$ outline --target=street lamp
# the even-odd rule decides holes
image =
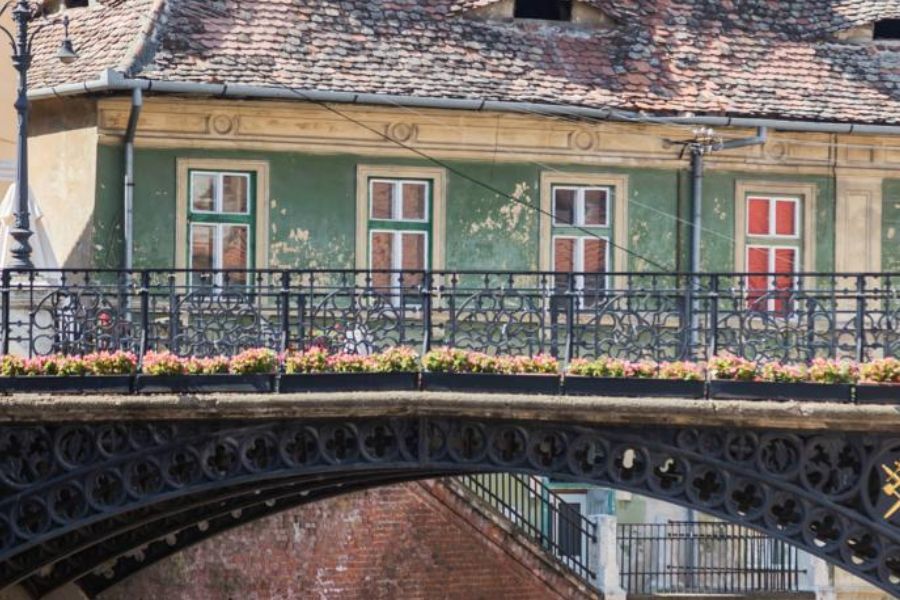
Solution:
[[[8,0],[0,10],[0,18],[12,6],[11,15],[16,25],[14,33],[0,26],[12,45],[12,58],[14,67],[18,73],[17,99],[14,105],[17,113],[17,154],[15,222],[10,234],[14,241],[11,253],[13,259],[10,266],[15,269],[32,269],[31,255],[32,251],[29,241],[31,235],[28,202],[29,193],[27,152],[28,128],[27,72],[30,66],[32,57],[32,47],[35,35],[50,22],[45,20],[35,26],[29,35],[29,24],[41,8],[27,0]],[[68,34],[69,20],[67,16],[61,20],[66,32],[56,57],[64,64],[70,64],[78,58]],[[54,25],[60,21],[53,21]]]

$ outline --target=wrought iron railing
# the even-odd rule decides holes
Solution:
[[[798,550],[785,542],[740,526],[718,522],[671,522],[662,524],[618,524],[618,561],[620,572],[620,584],[629,594],[642,595],[665,594],[727,594],[798,591],[804,571],[800,566]]]
[[[559,563],[592,587],[596,572],[590,568],[588,554],[590,545],[597,543],[597,529],[595,524],[580,513],[578,509],[556,493],[537,478],[511,473],[493,473],[460,476],[455,479],[471,493],[508,520],[524,535],[551,553]]]
[[[723,350],[753,358],[805,361],[818,356],[857,358],[900,355],[900,274],[809,274],[785,275],[612,273],[604,277],[530,272],[379,272],[346,270],[221,272],[68,270],[47,272],[2,272],[0,279],[0,331],[4,351],[82,353],[98,349],[169,350],[181,354],[229,354],[254,345],[280,349],[322,344],[352,352],[366,352],[396,345],[411,345],[424,349],[444,345],[501,353],[553,353],[564,359],[602,355],[650,359],[703,358]],[[769,282],[778,289],[760,291],[763,282]]]

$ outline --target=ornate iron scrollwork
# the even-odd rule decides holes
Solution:
[[[124,534],[161,510],[185,510],[178,500],[224,492],[268,482],[284,485],[301,477],[351,478],[361,474],[402,474],[408,478],[441,472],[505,471],[531,473],[628,490],[699,509],[733,522],[759,529],[805,549],[895,594],[900,591],[900,439],[865,434],[703,429],[676,427],[634,429],[478,419],[373,418],[322,421],[310,420],[265,423],[199,422],[5,426],[0,429],[0,558],[4,583],[72,568],[105,539],[117,539],[116,549],[128,544]]]

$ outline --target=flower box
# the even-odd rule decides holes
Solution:
[[[888,384],[857,384],[855,387],[855,399],[857,403],[866,404],[900,404],[900,384]]]
[[[479,393],[551,394],[561,394],[560,376],[550,374],[500,374],[466,373],[424,372],[421,375],[422,389],[428,391],[453,391]]]
[[[43,393],[66,394],[87,394],[98,393],[127,394],[131,392],[133,377],[128,375],[39,375],[37,376],[24,376],[0,377],[0,392],[7,393]]]
[[[170,375],[150,375],[140,374],[135,377],[135,390],[139,393],[209,393],[213,392],[236,393],[267,393],[274,391],[274,382],[275,376],[271,374],[208,374],[190,375],[186,374]]]
[[[851,401],[851,384],[830,384],[799,382],[768,382],[725,380],[710,380],[709,385],[709,398],[727,399],[820,402],[838,402],[847,403]]]
[[[397,372],[393,373],[320,373],[286,374],[279,377],[279,393],[328,392],[353,391],[413,391],[418,389],[418,374],[414,372]]]
[[[705,397],[705,385],[703,381],[694,381],[670,379],[642,378],[622,378],[578,376],[567,376],[564,381],[565,394],[569,395],[592,396],[647,397],[666,397],[699,399]]]

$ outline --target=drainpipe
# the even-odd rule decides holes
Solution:
[[[127,271],[133,269],[133,211],[134,189],[134,141],[143,101],[141,87],[135,87],[132,91],[131,109],[125,134],[124,161],[125,172],[124,177],[123,214],[124,269]]]
[[[698,347],[699,339],[699,311],[696,304],[700,289],[700,259],[702,220],[702,204],[704,169],[704,154],[764,144],[767,140],[767,127],[759,127],[755,136],[721,142],[712,142],[702,139],[704,134],[698,134],[698,140],[690,144],[691,159],[690,163],[691,173],[691,246],[689,270],[692,274],[687,306],[690,316],[691,331],[689,352],[692,358]]]

